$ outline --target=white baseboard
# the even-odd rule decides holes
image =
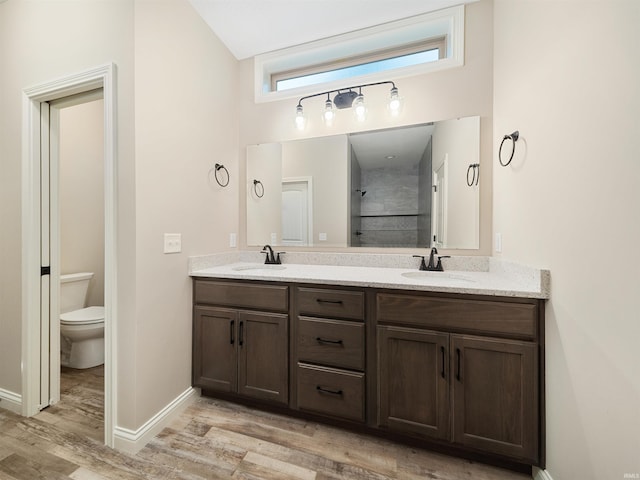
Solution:
[[[536,467],[534,467],[532,472],[533,476],[533,480],[553,480],[553,479],[549,473],[545,470],[540,469]]]
[[[20,415],[22,414],[22,396],[13,392],[6,390],[0,388],[0,407],[8,410]]]
[[[198,391],[190,387],[186,390],[143,425],[135,431],[121,427],[116,426],[114,429],[114,448],[128,453],[135,454],[141,449],[187,406]]]

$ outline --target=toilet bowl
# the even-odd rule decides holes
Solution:
[[[85,307],[86,298],[90,281],[93,276],[93,272],[60,275],[60,302],[61,306],[60,323],[61,345],[61,365],[78,369],[84,369],[94,367],[104,363],[104,306]]]

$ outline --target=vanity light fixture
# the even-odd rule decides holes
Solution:
[[[362,94],[360,89],[359,93],[353,102],[352,107],[353,105],[355,115],[357,120],[361,122],[366,119],[366,114],[367,110],[364,101],[364,97]]]
[[[300,98],[296,108],[295,124],[299,130],[303,130],[306,125],[306,119],[302,104],[304,100],[320,96],[327,96],[322,116],[323,120],[326,125],[331,125],[336,116],[336,109],[354,108],[354,113],[357,120],[362,121],[366,120],[367,110],[362,88],[381,85],[391,85],[390,95],[388,107],[391,114],[396,117],[399,114],[402,103],[402,99],[399,95],[398,89],[392,81],[379,82],[360,85],[322,92]],[[334,93],[336,94],[332,100],[330,95]]]
[[[335,117],[335,111],[333,107],[333,104],[329,97],[329,94],[327,94],[327,99],[325,103],[325,109],[323,114],[323,118],[326,125],[330,126],[332,124],[333,120]]]
[[[393,116],[396,116],[400,113],[401,103],[402,105],[401,98],[399,95],[398,89],[394,86],[391,90],[389,105],[389,110]]]

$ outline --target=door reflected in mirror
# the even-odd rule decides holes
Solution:
[[[403,127],[284,142],[247,146],[247,244],[253,246],[271,245],[350,247],[424,247],[435,246],[452,249],[479,249],[479,183],[468,186],[466,173],[469,165],[480,164],[479,151],[480,120],[478,116]],[[264,187],[264,193],[260,198],[251,187],[257,179]]]

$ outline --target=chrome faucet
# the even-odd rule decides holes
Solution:
[[[438,252],[436,247],[432,247],[430,252],[428,264],[425,263],[425,256],[419,255],[413,255],[414,257],[421,258],[421,262],[418,270],[425,271],[444,271],[441,261],[442,258],[450,258],[450,256],[437,256]]]
[[[265,262],[263,263],[268,264],[280,264],[282,263],[280,257],[280,255],[286,253],[284,252],[279,252],[275,254],[271,246],[267,244],[263,248],[261,252],[266,254]]]

